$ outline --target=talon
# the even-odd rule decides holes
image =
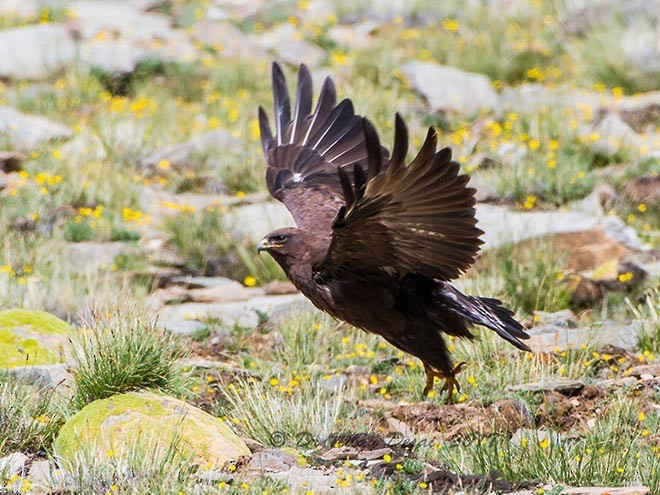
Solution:
[[[425,364],[424,365],[426,376],[426,383],[423,392],[424,397],[427,397],[433,388],[435,378],[444,379],[445,381],[442,388],[443,391],[447,391],[447,403],[450,404],[454,402],[454,390],[460,393],[460,385],[454,376],[462,371],[463,367],[467,364],[464,361],[456,365],[449,375],[446,376],[440,372],[435,370],[429,366]]]

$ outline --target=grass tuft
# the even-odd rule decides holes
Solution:
[[[179,396],[184,393],[185,383],[179,363],[179,359],[185,356],[185,351],[170,335],[141,320],[116,314],[110,317],[95,320],[88,329],[83,330],[73,345],[75,392],[73,400],[74,407],[81,408],[92,401],[135,390],[149,388]]]

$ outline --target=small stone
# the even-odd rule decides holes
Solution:
[[[208,327],[205,323],[193,320],[169,320],[165,321],[159,321],[158,326],[173,334],[180,336],[185,336],[189,337],[194,336],[199,332]]]
[[[391,448],[383,448],[379,449],[359,452],[357,458],[357,459],[362,460],[382,460],[386,454],[393,457],[395,453]]]
[[[649,365],[641,365],[635,366],[627,370],[626,373],[627,375],[641,378],[647,376],[651,378],[656,377],[660,377],[660,364],[653,364]]]
[[[10,375],[27,383],[43,387],[55,388],[60,386],[66,388],[71,387],[72,375],[68,366],[64,364],[54,364],[52,365],[28,366],[23,366],[14,368],[9,371]]]
[[[25,466],[29,459],[27,455],[20,452],[16,452],[0,458],[0,472],[8,478],[16,475],[20,475],[24,474]]]
[[[343,374],[333,375],[327,380],[322,381],[321,384],[322,388],[327,391],[336,392],[340,391],[346,384],[348,379],[347,375]]]
[[[355,448],[347,446],[342,446],[340,447],[336,447],[331,449],[320,456],[319,457],[323,460],[331,462],[332,461],[341,461],[358,459],[358,452]]]
[[[236,283],[234,280],[226,277],[206,277],[180,276],[172,279],[171,282],[175,284],[179,284],[184,286],[189,289],[196,289],[207,288],[226,285],[232,285]]]
[[[302,34],[296,27],[289,23],[283,23],[278,26],[271,29],[257,36],[251,36],[250,39],[263,49],[274,52],[280,60],[293,64],[298,64],[302,62],[312,67],[318,66],[325,56],[324,50],[320,47],[305,40]]]
[[[571,310],[567,309],[554,312],[538,311],[534,311],[534,321],[537,326],[552,324],[558,326],[569,328],[575,326],[575,315]]]
[[[32,462],[30,468],[27,479],[35,486],[45,488],[50,487],[53,477],[53,471],[55,471],[55,467],[47,460],[38,460]]]
[[[201,43],[212,48],[220,48],[218,56],[221,58],[236,59],[248,59],[255,62],[268,60],[268,55],[252,41],[238,28],[234,25],[228,22],[216,22],[206,19],[191,25],[191,37]]]
[[[296,293],[297,289],[295,287],[291,282],[285,281],[273,281],[263,286],[263,288],[265,295],[279,295]]]
[[[265,449],[254,453],[247,466],[248,471],[256,472],[262,475],[267,472],[278,472],[287,471],[293,466],[297,466],[297,460],[296,456],[278,449]]]
[[[32,150],[40,145],[54,140],[70,138],[73,134],[72,130],[65,126],[40,116],[24,114],[11,107],[0,105],[0,134],[5,134],[7,137],[11,146],[24,151]]]

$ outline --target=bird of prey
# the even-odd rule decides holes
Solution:
[[[459,165],[451,160],[450,148],[436,150],[436,132],[431,127],[417,156],[407,165],[408,133],[403,118],[396,114],[394,144],[391,154],[380,143],[375,129],[366,118],[356,115],[349,98],[336,103],[336,89],[330,77],[325,79],[315,107],[312,112],[312,78],[306,66],[299,67],[297,93],[292,107],[284,75],[278,64],[272,64],[275,135],[271,130],[266,112],[259,107],[259,121],[263,151],[267,162],[266,183],[272,196],[284,203],[298,225],[269,232],[258,245],[258,252],[266,251],[273,257],[296,287],[318,308],[351,325],[380,335],[397,348],[418,358],[423,362],[426,375],[425,396],[432,390],[435,377],[443,379],[449,402],[458,384],[455,376],[463,364],[454,367],[442,334],[473,339],[470,329],[474,324],[486,326],[521,350],[531,350],[520,340],[530,337],[498,299],[465,295],[449,283],[472,265],[481,243],[479,237],[483,232],[476,227],[474,189],[467,187],[469,176],[459,174]]]

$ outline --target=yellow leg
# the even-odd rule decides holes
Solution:
[[[434,378],[444,379],[444,383],[442,390],[448,392],[447,403],[453,403],[453,394],[454,390],[460,393],[460,385],[455,377],[462,369],[465,364],[466,363],[462,362],[457,364],[449,375],[446,375],[432,368],[424,362],[424,367],[426,375],[426,383],[423,392],[423,396],[428,396],[434,385]]]

